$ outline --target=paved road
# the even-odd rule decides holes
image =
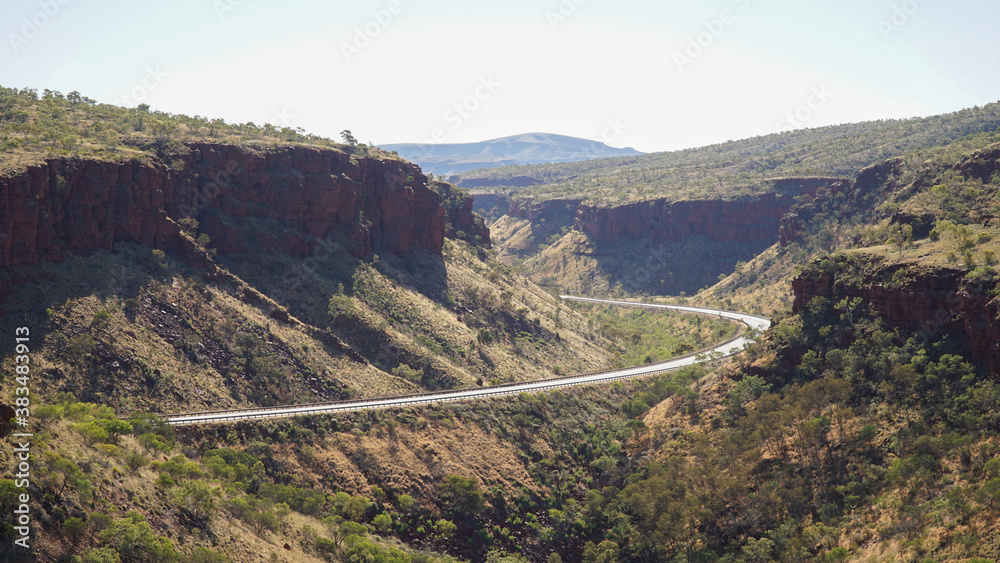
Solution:
[[[173,425],[208,424],[252,419],[275,418],[376,409],[394,408],[451,401],[471,400],[497,396],[540,391],[587,384],[600,383],[671,371],[703,361],[708,357],[726,357],[740,352],[752,339],[753,332],[770,328],[771,320],[758,316],[705,308],[605,300],[561,295],[563,299],[590,303],[682,311],[735,320],[744,323],[751,330],[749,336],[745,334],[718,345],[713,349],[651,364],[597,373],[487,387],[444,391],[401,396],[289,406],[165,415],[166,420]]]

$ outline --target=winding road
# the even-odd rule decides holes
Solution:
[[[735,312],[687,306],[665,305],[596,299],[562,295],[561,299],[590,303],[687,312],[729,319],[744,323],[751,331],[751,337],[744,333],[711,349],[652,364],[595,373],[485,387],[433,392],[410,395],[298,405],[164,415],[168,423],[176,426],[228,422],[253,419],[276,418],[365,410],[395,408],[452,401],[471,400],[497,396],[539,391],[632,378],[674,370],[703,361],[707,358],[721,358],[737,354],[753,341],[752,334],[770,327],[771,319]]]

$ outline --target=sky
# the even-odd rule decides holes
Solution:
[[[682,149],[801,128],[862,121],[941,114],[1000,100],[1000,42],[994,28],[1000,17],[1000,3],[993,0],[511,0],[492,2],[441,0],[170,0],[5,0],[0,17],[0,86],[78,92],[97,101],[133,107],[143,102],[160,111],[294,127],[334,139],[346,128],[360,141],[378,144],[413,142],[472,142],[533,131],[569,135],[648,152]]]

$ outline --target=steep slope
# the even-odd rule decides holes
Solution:
[[[417,245],[433,253],[440,253],[446,226],[442,198],[429,189],[420,170],[400,161],[370,158],[353,159],[345,152],[297,147],[284,147],[260,151],[228,145],[192,143],[181,152],[165,154],[158,162],[126,161],[121,163],[63,159],[53,160],[0,180],[0,199],[5,203],[0,220],[3,243],[0,252],[2,266],[58,260],[66,250],[83,252],[110,248],[115,240],[128,240],[156,248],[180,249],[178,220],[191,216],[201,223],[199,234],[209,235],[219,253],[239,252],[248,246],[252,225],[269,219],[283,225],[284,235],[261,233],[254,246],[265,252],[278,246],[301,258],[316,252],[318,239],[346,245],[354,256],[368,256],[374,247],[402,256]]]

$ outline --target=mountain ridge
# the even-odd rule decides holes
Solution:
[[[644,154],[630,147],[614,148],[602,142],[564,135],[536,132],[532,132],[469,143],[400,143],[380,145],[383,150],[397,152],[400,156],[416,163],[426,172],[441,175],[499,166],[537,164],[557,162],[570,162],[618,156],[632,156]]]

